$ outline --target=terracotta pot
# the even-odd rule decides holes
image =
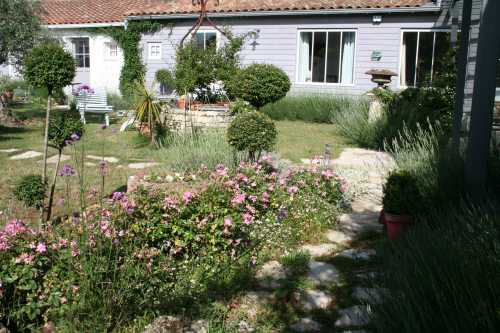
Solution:
[[[383,208],[380,212],[378,221],[380,225],[381,224],[384,225],[386,224],[385,217],[385,212]]]
[[[408,215],[402,215],[390,214],[384,211],[384,217],[383,219],[385,222],[389,239],[393,240],[398,238],[402,234],[407,231],[410,226],[412,225],[413,221],[412,217]]]

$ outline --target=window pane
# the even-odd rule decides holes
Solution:
[[[205,34],[206,38],[206,48],[216,48],[217,38],[217,34],[215,33],[211,33],[211,32]]]
[[[339,80],[340,48],[340,40],[341,32],[328,32],[328,40],[327,63],[327,71],[326,82],[332,83],[336,83],[340,82]]]
[[[312,48],[312,32],[301,32],[299,40],[299,48],[298,53],[299,57],[298,64],[298,82],[311,82],[312,77],[311,68],[312,62],[311,64]]]
[[[401,84],[405,86],[413,86],[415,77],[415,67],[417,47],[417,40],[418,32],[403,32],[403,40],[401,60],[401,72],[400,74]]]
[[[84,57],[80,55],[78,55],[74,58],[76,59],[77,67],[81,67],[80,68],[84,67]]]
[[[500,58],[499,58],[497,63],[497,67],[496,71],[497,71],[496,87],[500,89]]]
[[[354,71],[355,51],[355,32],[343,32],[342,39],[342,52],[341,75],[341,82],[347,84],[352,84],[353,82]]]
[[[326,42],[327,32],[314,32],[314,44],[313,48],[314,48],[313,52],[314,58],[313,57],[312,79],[313,82],[325,82],[325,62]]]
[[[204,41],[205,35],[204,33],[196,33],[196,38],[195,40],[197,47],[202,48],[204,49],[205,45]]]
[[[85,57],[85,66],[83,67],[89,68],[90,66],[90,57],[91,56],[87,55]]]
[[[431,81],[431,73],[433,52],[434,38],[434,32],[420,32],[419,43],[419,47],[417,67],[417,86],[429,86]]]
[[[432,78],[433,81],[440,77],[442,74],[451,63],[454,60],[450,58],[451,42],[451,38],[450,33],[444,32],[437,32],[436,35],[434,57],[434,62]]]

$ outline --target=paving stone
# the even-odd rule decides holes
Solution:
[[[320,257],[332,255],[338,248],[336,245],[327,243],[328,244],[310,245],[302,245],[301,250],[309,252],[312,257]]]
[[[0,149],[0,153],[8,153],[6,154],[13,153],[19,151],[19,149],[13,148],[9,149]]]
[[[376,256],[376,251],[372,249],[348,249],[336,254],[336,256],[341,257],[347,258],[355,260],[367,260],[371,259],[375,254]]]
[[[359,213],[353,212],[355,213],[345,214],[341,215],[338,220],[339,224],[339,229],[345,233],[353,237],[358,236],[363,233],[372,232],[383,232],[383,227],[378,221],[379,216],[379,212],[369,212]]]
[[[250,324],[243,320],[239,322],[238,327],[238,332],[241,333],[254,332],[255,330]]]
[[[310,318],[301,318],[300,320],[294,323],[290,326],[290,330],[291,329],[298,332],[321,332],[322,327],[320,323],[317,322]]]
[[[307,290],[300,293],[295,293],[295,298],[299,303],[301,307],[306,311],[322,310],[326,310],[330,306],[334,299],[334,297],[330,294],[320,290]]]
[[[332,161],[332,164],[336,166],[363,167],[370,169],[375,169],[386,170],[394,167],[394,160],[390,154],[383,152],[357,148],[345,148],[342,152],[338,158]]]
[[[286,270],[280,262],[276,261],[271,261],[264,264],[259,270],[256,274],[256,278],[258,282],[259,287],[266,289],[274,289],[278,288],[282,285],[279,280],[282,280],[286,278]]]
[[[98,165],[95,163],[89,162],[85,162],[85,165],[88,166],[93,167]]]
[[[362,326],[366,325],[370,323],[370,310],[368,306],[363,306],[357,305],[349,308],[338,310],[339,318],[335,322],[335,327],[345,327],[358,326]]]
[[[151,324],[146,327],[144,333],[182,333],[184,329],[184,324],[183,320],[177,317],[171,316],[160,316],[154,320]]]
[[[55,155],[47,159],[47,163],[52,164],[56,164],[58,160],[58,155]],[[61,155],[61,162],[67,161],[71,159],[71,156],[66,155],[62,154],[64,155]]]
[[[359,287],[355,287],[353,293],[352,292],[352,297],[358,301],[363,303],[366,304],[380,304],[382,301],[382,296],[383,292],[379,289],[371,288]]]
[[[335,243],[339,245],[346,245],[352,241],[352,237],[351,237],[340,231],[334,230],[328,230],[326,233],[326,237],[330,242]]]
[[[133,169],[144,169],[159,165],[159,163],[149,162],[144,162],[142,163],[132,163],[128,165],[128,168]]]
[[[43,154],[39,152],[35,151],[27,151],[27,152],[10,157],[11,160],[19,160],[30,159],[42,156]]]
[[[382,205],[373,201],[375,200],[371,197],[366,196],[357,198],[352,202],[351,207],[354,213],[372,213],[379,214],[382,208]]]
[[[266,304],[274,301],[274,297],[272,293],[264,291],[251,291],[246,294],[239,299],[239,306],[238,310],[243,313],[252,321],[257,320],[257,316],[260,311]]]
[[[118,163],[119,161],[119,159],[115,157],[106,157],[91,155],[87,155],[87,158],[90,159],[95,160],[99,160],[99,161],[103,160],[109,163]]]
[[[309,269],[310,271],[308,275],[309,280],[318,285],[324,285],[338,283],[340,278],[340,273],[333,265],[323,262],[311,261],[309,264]]]
[[[192,322],[188,329],[184,332],[187,333],[208,333],[210,328],[210,325],[208,321],[204,320],[197,320],[193,322]]]

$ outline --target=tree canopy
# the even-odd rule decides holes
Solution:
[[[37,13],[39,6],[39,1],[35,0],[0,0],[0,65],[6,63],[8,59],[12,59],[13,63],[18,67],[22,64],[25,56],[32,48],[35,44],[40,30],[40,22]]]

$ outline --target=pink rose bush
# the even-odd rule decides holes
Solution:
[[[256,263],[262,251],[275,251],[298,242],[301,235],[315,234],[316,229],[335,222],[335,215],[344,204],[344,194],[348,184],[332,170],[322,170],[314,168],[289,170],[282,172],[274,168],[268,157],[259,163],[242,163],[234,169],[219,164],[213,171],[203,167],[195,173],[176,176],[174,180],[167,177],[158,177],[167,185],[166,189],[140,187],[133,193],[114,192],[101,206],[88,210],[84,219],[70,218],[41,232],[35,230],[14,219],[0,230],[0,262],[4,267],[0,274],[0,315],[8,313],[8,317],[0,319],[25,323],[23,327],[40,327],[48,321],[57,322],[61,317],[70,318],[86,313],[94,322],[102,322],[130,320],[129,313],[117,311],[113,318],[99,318],[100,313],[89,300],[96,299],[109,309],[118,309],[125,304],[133,308],[140,301],[140,311],[149,310],[172,301],[178,293],[193,297],[209,288],[210,282],[241,266],[250,267]],[[86,327],[71,327],[75,331],[86,331]],[[82,321],[70,320],[75,326]]]

